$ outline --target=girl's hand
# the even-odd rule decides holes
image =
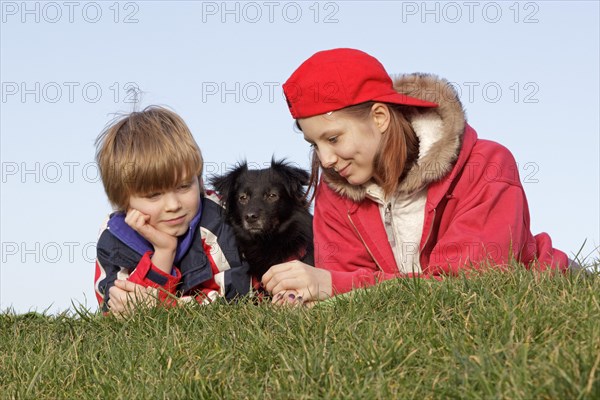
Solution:
[[[285,296],[289,296],[290,292],[284,293],[287,291],[293,291],[295,298],[300,297],[303,302],[312,302],[318,300],[323,300],[332,296],[332,286],[331,273],[326,270],[313,267],[296,260],[272,266],[263,276],[262,281],[263,285],[267,291],[274,295],[274,303],[278,302],[282,300],[286,300]],[[276,300],[279,293],[283,293],[282,297]]]
[[[277,293],[272,296],[272,304],[281,305],[303,305],[304,303],[303,297],[295,290],[287,290],[282,292]]]
[[[164,250],[175,251],[177,244],[177,237],[168,234],[160,231],[148,223],[150,216],[143,213],[135,209],[129,209],[126,214],[125,221],[128,225],[152,244],[155,250],[159,249]]]
[[[118,317],[132,314],[136,307],[144,306],[148,307],[157,305],[157,290],[153,288],[147,287],[125,280],[118,280],[115,281],[115,285],[109,289],[109,300],[107,304],[109,309],[112,314]]]

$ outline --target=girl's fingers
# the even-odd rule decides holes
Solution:
[[[288,290],[286,291],[280,292],[275,295],[272,300],[272,303],[278,305],[302,305],[304,301],[302,296],[298,292],[294,290]]]
[[[289,270],[274,274],[270,281],[265,287],[270,293],[278,294],[277,293],[289,290],[294,290],[302,296],[304,301],[321,300],[332,296],[333,291],[331,273],[326,270],[310,267],[298,261],[297,265]]]
[[[272,290],[266,289],[273,293],[277,293],[294,290],[294,292],[298,292],[305,286],[302,280],[294,276],[283,276],[279,281],[274,284]]]
[[[295,289],[299,288],[299,284],[297,276],[294,272],[284,272],[273,276],[273,278],[266,283],[262,283],[267,291],[274,294],[288,290]]]
[[[280,286],[283,281],[300,278],[304,272],[304,264],[298,260],[276,265],[270,268],[263,276],[262,282],[264,287],[271,293],[276,293],[283,290],[292,289],[297,289],[298,287],[289,286],[283,287]]]
[[[275,275],[289,270],[293,267],[293,263],[295,262],[291,261],[293,262],[288,262],[274,265],[264,274],[262,279],[263,285],[265,285],[272,280]]]

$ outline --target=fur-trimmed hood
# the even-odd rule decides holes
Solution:
[[[398,188],[399,193],[411,193],[422,188],[429,183],[440,180],[451,171],[460,151],[466,122],[465,113],[455,90],[447,81],[434,75],[424,74],[410,74],[398,76],[394,81],[394,88],[400,93],[439,104],[436,108],[415,108],[415,112],[407,117],[419,140],[419,153],[417,161],[410,168]],[[330,170],[323,170],[323,178],[332,189],[341,195],[357,202],[362,201],[366,195],[366,190],[364,185],[355,186],[350,184],[342,177]]]

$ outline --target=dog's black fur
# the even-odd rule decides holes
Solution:
[[[303,186],[308,184],[309,176],[306,171],[291,166],[283,160],[278,161],[272,160],[270,168],[258,170],[249,170],[245,162],[233,170],[221,176],[212,177],[209,182],[221,196],[225,206],[226,219],[233,228],[241,251],[249,263],[252,275],[260,280],[265,272],[272,266],[299,257],[305,264],[314,265],[314,254],[312,224],[312,216],[308,210],[308,205]]]

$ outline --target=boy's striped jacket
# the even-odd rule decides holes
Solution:
[[[181,301],[197,301],[201,303],[209,303],[220,297],[230,300],[248,294],[251,286],[248,264],[241,258],[232,229],[224,220],[224,216],[216,194],[209,192],[202,197],[201,216],[198,227],[193,234],[191,245],[169,276],[151,263],[152,252],[148,251],[142,254],[120,240],[112,234],[106,222],[101,231],[98,242],[94,284],[97,299],[103,310],[108,311],[109,288],[113,286],[116,279],[125,279],[149,287],[159,288],[159,298],[167,303],[173,303],[174,296]]]

